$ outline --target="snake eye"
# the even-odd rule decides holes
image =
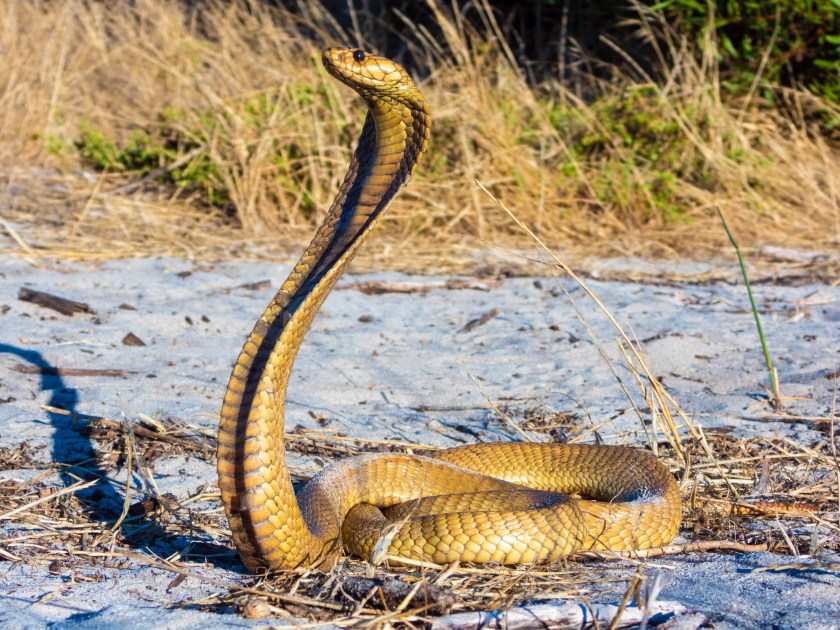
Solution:
[[[354,61],[359,62],[360,62],[364,61],[365,57],[365,52],[357,49],[353,53],[353,57]]]

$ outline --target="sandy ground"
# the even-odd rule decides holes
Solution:
[[[605,442],[646,442],[641,423],[604,359],[561,291],[564,286],[576,300],[638,406],[645,406],[614,342],[615,332],[572,282],[551,277],[507,278],[486,290],[433,288],[425,293],[366,295],[354,286],[359,282],[382,281],[425,285],[445,278],[379,274],[347,277],[327,303],[299,355],[290,389],[287,427],[326,428],[351,436],[438,445],[517,438],[487,405],[488,398],[519,414],[535,409],[572,412],[584,426],[595,425]],[[74,482],[72,467],[50,470],[49,463],[72,465],[90,458],[92,443],[65,415],[45,411],[43,404],[117,420],[168,415],[202,427],[214,427],[230,368],[245,336],[289,267],[262,263],[195,264],[177,259],[122,260],[86,267],[58,262],[42,270],[9,255],[0,257],[0,444],[11,452],[25,440],[39,468],[0,461],[0,482],[28,480],[40,474],[58,490]],[[663,281],[642,283],[589,281],[591,287],[641,342],[652,367],[696,424],[742,436],[786,436],[809,447],[827,439],[810,421],[775,418],[763,400],[767,374],[744,290],[733,268],[730,282],[702,283]],[[139,560],[121,559],[75,570],[56,570],[30,556],[23,562],[0,559],[0,626],[24,628],[235,627],[266,624],[243,619],[231,610],[203,612],[188,604],[225,591],[224,583],[251,583],[222,535],[200,539],[222,559],[187,563],[192,576],[177,584],[173,573]],[[690,553],[646,561],[645,574],[663,576],[662,599],[679,601],[697,614],[682,627],[840,628],[840,557],[818,549],[837,534],[820,527],[816,558],[768,553]],[[833,413],[840,358],[840,287],[782,282],[755,287],[769,344],[779,371],[788,414],[805,418],[825,417]],[[155,461],[154,480],[159,492],[182,500],[215,481],[214,464],[198,456],[183,454]],[[67,316],[17,298],[21,288],[40,290],[87,303],[95,312]],[[197,541],[162,535],[137,544],[133,553],[167,556]],[[37,528],[25,518],[0,516],[0,543]],[[618,602],[626,587],[626,581],[586,586],[593,601]],[[127,371],[113,376],[49,374],[51,368]],[[297,455],[291,459],[301,472],[318,470],[324,458]],[[634,563],[605,563],[604,575],[633,576]],[[119,508],[120,493],[102,491],[102,513]],[[499,314],[468,331],[464,326],[494,309]],[[812,536],[814,523],[803,519],[799,535]],[[127,471],[120,465],[108,475],[124,482]],[[218,502],[193,508],[218,513]],[[130,332],[146,345],[125,345]],[[144,480],[137,479],[135,492],[142,497]],[[688,531],[677,542],[693,540]]]

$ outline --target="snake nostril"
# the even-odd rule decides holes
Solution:
[[[353,52],[353,57],[354,61],[359,62],[360,62],[364,61],[365,57],[365,52],[362,50],[358,49]]]

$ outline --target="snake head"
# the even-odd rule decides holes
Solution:
[[[386,58],[378,56],[358,48],[331,47],[324,50],[322,56],[323,65],[331,75],[352,88],[370,104],[380,104],[384,101],[396,102],[413,110],[419,109],[428,113],[428,105],[411,78],[402,66]]]

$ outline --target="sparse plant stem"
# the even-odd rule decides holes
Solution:
[[[761,344],[767,367],[770,381],[772,396],[772,403],[775,411],[782,411],[781,399],[778,380],[778,374],[773,364],[762,328],[758,311],[753,295],[745,264],[738,244],[728,227],[727,223],[720,208],[718,207],[718,213],[725,231],[731,243],[735,250],[746,288]]]

